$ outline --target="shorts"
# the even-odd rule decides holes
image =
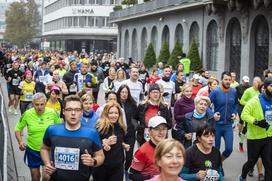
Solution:
[[[10,94],[15,95],[21,95],[21,90],[17,87],[19,86],[10,86]]]
[[[30,168],[40,168],[41,165],[43,165],[42,159],[41,158],[40,153],[41,152],[37,151],[30,149],[32,148],[26,147],[24,158],[24,161],[26,165]]]

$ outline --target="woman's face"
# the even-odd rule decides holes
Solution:
[[[88,113],[91,113],[93,109],[93,101],[89,99],[86,99],[83,103],[83,110]]]
[[[115,94],[109,94],[107,100],[107,102],[112,102],[110,101],[116,102],[117,100],[117,98]]]
[[[193,87],[190,86],[186,87],[183,93],[185,97],[190,98],[192,97],[192,88]]]
[[[207,150],[212,149],[214,142],[215,137],[214,134],[210,134],[206,135],[202,135],[202,136],[198,138],[199,144],[201,144],[202,147]]]
[[[126,101],[128,98],[128,92],[127,88],[123,88],[120,93],[120,97],[122,101]]]
[[[59,73],[57,72],[53,72],[53,80],[58,81],[59,79]]]
[[[156,78],[158,75],[158,71],[154,71],[153,74]]]
[[[217,88],[218,84],[217,81],[214,80],[209,86],[210,86],[210,90],[215,90],[213,89]]]
[[[32,74],[27,74],[26,76],[26,80],[29,81],[33,80],[32,79]]]
[[[123,71],[119,71],[117,75],[117,79],[122,80],[124,79],[124,72]]]
[[[161,168],[161,172],[163,172],[167,175],[176,176],[178,176],[184,164],[184,159],[182,151],[180,150],[176,147],[174,147],[171,151],[163,155],[161,158],[158,162],[158,166]]]
[[[114,68],[111,68],[109,71],[109,75],[113,77],[116,76],[116,72]]]
[[[111,107],[109,110],[108,116],[110,123],[114,124],[115,123],[117,122],[119,117],[119,113],[117,107]]]
[[[52,91],[50,95],[50,98],[53,99],[57,99],[58,97],[58,93],[57,95],[55,91]]]
[[[200,100],[195,106],[197,112],[201,114],[205,113],[207,109],[208,105],[206,101],[204,100]]]

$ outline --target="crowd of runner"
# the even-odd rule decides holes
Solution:
[[[125,180],[140,181],[146,180],[157,181],[195,180],[210,181],[224,181],[224,160],[230,156],[233,150],[234,128],[237,124],[239,132],[239,151],[244,152],[244,140],[247,139],[247,161],[243,166],[237,180],[245,181],[247,176],[253,176],[253,170],[256,163],[258,172],[258,181],[272,181],[272,128],[270,124],[272,120],[272,74],[269,70],[265,71],[263,77],[254,77],[251,85],[249,76],[243,76],[240,85],[236,80],[235,72],[223,71],[220,78],[203,69],[190,75],[190,61],[184,54],[176,67],[165,65],[161,62],[147,70],[142,62],[127,61],[123,58],[116,59],[110,54],[92,54],[73,52],[50,52],[34,50],[29,51],[19,50],[8,50],[0,53],[1,71],[7,82],[8,101],[8,113],[13,114],[22,114],[16,125],[15,134],[20,150],[25,152],[24,158],[25,164],[29,167],[32,181],[44,180],[87,181],[91,178],[95,181],[121,181]],[[99,90],[105,93],[105,104],[99,106],[98,101]],[[225,144],[223,152],[220,152],[222,136]],[[22,132],[27,126],[27,136]]]

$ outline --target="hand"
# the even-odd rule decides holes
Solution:
[[[103,139],[102,142],[103,148],[105,151],[109,151],[111,148],[109,145],[109,139]]]
[[[117,143],[117,136],[115,135],[113,135],[109,137],[108,139],[108,143],[109,147],[111,145],[113,145]]]
[[[204,170],[199,170],[197,174],[197,179],[199,180],[203,180],[204,179],[206,175],[206,171]]]
[[[51,161],[50,163],[46,164],[45,163],[44,169],[45,173],[49,175],[49,176],[53,174],[56,170],[57,169],[53,166],[53,162]]]
[[[82,154],[81,157],[82,163],[87,166],[94,166],[94,162],[95,162],[91,155],[88,153],[87,149],[85,149],[85,154]]]
[[[253,124],[262,128],[264,128],[268,129],[269,128],[269,124],[265,121],[267,120],[263,120],[257,121],[256,119],[253,123]]]
[[[236,119],[236,114],[234,113],[233,112],[231,118],[234,122]]]
[[[188,133],[184,135],[187,140],[191,140],[192,138],[192,133]]]
[[[220,114],[221,113],[217,112],[214,114],[214,119],[215,121],[219,121],[220,119]]]
[[[26,145],[23,141],[19,143],[19,148],[22,152],[23,151],[26,149]]]
[[[127,153],[130,149],[130,145],[125,143],[122,143],[123,148]]]

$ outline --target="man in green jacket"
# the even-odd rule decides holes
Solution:
[[[243,166],[242,173],[239,179],[241,181],[245,181],[248,172],[253,168],[257,161],[259,157],[261,157],[265,170],[265,181],[272,181],[271,170],[272,161],[271,156],[272,134],[272,128],[270,125],[272,121],[272,78],[267,78],[264,82],[264,91],[258,96],[256,96],[248,101],[245,106],[242,113],[241,118],[248,123],[247,128],[248,128],[247,133],[247,142],[248,158],[247,162]]]

